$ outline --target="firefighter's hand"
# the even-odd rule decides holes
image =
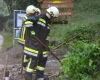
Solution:
[[[49,46],[49,40],[45,40],[46,47],[47,46]]]
[[[32,37],[33,35],[34,37],[35,33],[34,31],[30,31]]]
[[[46,51],[50,51],[50,48],[49,47],[45,48],[48,50]]]

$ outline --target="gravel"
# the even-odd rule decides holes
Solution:
[[[9,71],[9,74],[10,80],[24,80],[24,78],[22,77],[24,77],[22,73],[21,75],[21,68],[22,54],[23,50],[22,46],[18,45],[14,46],[13,46],[9,48],[5,51],[4,52],[0,51],[0,80],[2,80],[4,69],[5,66],[4,66],[7,61],[7,67],[6,71]],[[47,62],[45,71],[45,75],[49,75],[49,76],[54,74],[59,75],[60,69],[61,64],[50,54],[49,53],[48,61]],[[61,50],[63,49],[59,50],[56,50],[54,53],[59,57],[67,52],[65,51],[67,50]],[[50,79],[51,80],[59,80],[57,76],[55,79],[51,79],[51,78],[55,78],[51,76]],[[6,58],[8,55],[8,59],[6,62]],[[24,70],[23,71],[24,73]]]

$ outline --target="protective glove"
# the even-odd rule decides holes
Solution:
[[[48,47],[45,49],[48,51],[50,51],[50,48]]]
[[[34,37],[35,33],[34,31],[30,31],[32,37],[33,35]]]
[[[45,43],[45,44],[47,47],[46,50],[49,51],[50,51],[50,48],[48,46],[49,46],[49,42],[48,38],[46,38]]]
[[[49,46],[49,40],[45,40],[46,47],[47,46]]]

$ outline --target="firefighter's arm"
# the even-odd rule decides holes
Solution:
[[[32,17],[28,17],[25,22],[26,29],[27,28],[35,26],[33,25],[37,23],[38,19],[37,17],[33,16],[34,17],[30,16]]]
[[[45,41],[46,42],[46,46],[49,46],[49,35],[48,35]]]
[[[37,23],[38,19],[38,16],[30,16],[32,17],[27,17],[29,18],[25,21],[30,21],[34,23],[34,24]]]
[[[32,27],[33,26],[33,22],[31,21],[26,20],[24,23],[25,27],[28,28]]]

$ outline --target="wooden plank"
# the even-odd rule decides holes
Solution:
[[[65,3],[61,4],[41,4],[41,8],[43,8],[44,9],[52,6],[56,6],[58,8],[73,8],[74,6],[74,4],[72,3]]]
[[[60,11],[59,16],[71,16],[75,13],[73,11]]]
[[[57,1],[59,3],[65,3],[72,2],[72,0],[64,0],[58,1],[48,0],[44,0],[43,3],[55,3],[56,5]]]

